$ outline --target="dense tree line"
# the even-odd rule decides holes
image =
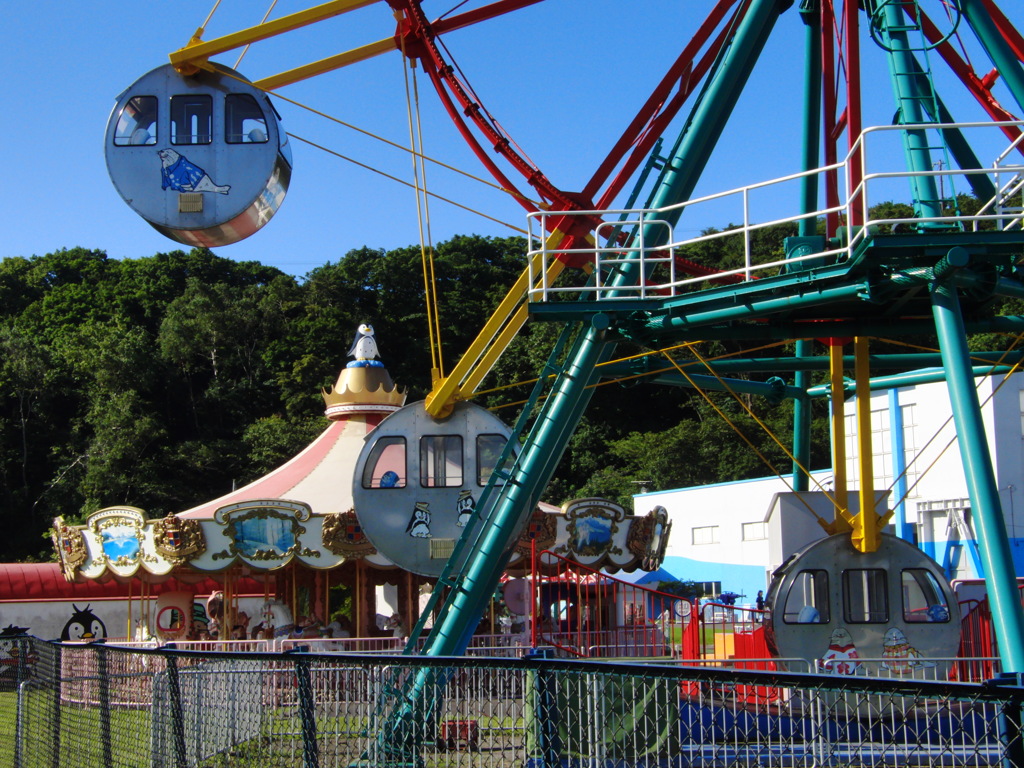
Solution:
[[[54,516],[76,519],[105,506],[130,503],[155,516],[184,509],[255,479],[296,453],[325,427],[320,389],[336,379],[358,323],[373,323],[387,368],[414,401],[430,390],[430,370],[419,246],[392,250],[359,248],[299,279],[255,262],[233,262],[201,248],[117,261],[96,250],[72,249],[30,258],[0,260],[0,519],[7,534],[0,542],[0,559],[49,557],[50,544],[43,539]],[[793,406],[753,398],[654,386],[641,379],[600,385],[544,499],[556,504],[582,494],[604,496],[627,503],[642,480],[659,489],[790,472],[789,458],[743,406],[788,444]],[[437,246],[436,268],[445,359],[450,369],[522,269],[525,244],[521,238],[456,237]],[[484,387],[529,381],[541,370],[562,326],[531,321],[493,371]],[[529,385],[482,394],[480,401],[510,422]],[[758,261],[782,258],[784,237],[795,233],[782,226],[759,233]],[[725,237],[717,253],[688,252],[687,257],[722,267],[741,257],[742,246]],[[827,467],[829,441],[824,402],[815,421],[813,468]],[[737,349],[724,341],[702,346],[705,357]],[[646,351],[624,343],[617,350],[623,356]]]

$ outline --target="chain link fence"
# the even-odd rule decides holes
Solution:
[[[983,684],[737,669],[712,665],[606,663],[527,657],[520,659],[471,657],[454,659],[326,653],[203,653],[162,648],[146,650],[90,645],[65,645],[26,638],[13,641],[9,661],[0,670],[0,768],[83,765],[166,768],[190,766],[423,766],[513,766],[525,768],[614,768],[666,766],[1024,766],[1021,720],[1024,689],[1013,675]]]

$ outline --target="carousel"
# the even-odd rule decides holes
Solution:
[[[277,637],[401,637],[416,621],[436,580],[431,568],[417,567],[415,556],[409,563],[393,542],[416,539],[416,505],[405,531],[382,530],[380,509],[364,500],[360,455],[373,446],[376,427],[394,443],[403,422],[387,418],[403,410],[407,395],[393,381],[372,342],[372,327],[362,325],[350,355],[356,357],[341,372],[334,386],[323,392],[327,427],[310,445],[282,466],[244,487],[193,508],[159,518],[150,518],[143,509],[123,505],[93,511],[80,526],[55,519],[52,538],[67,582],[120,582],[141,602],[125,630],[125,637],[154,637],[161,641],[267,639]],[[608,572],[656,569],[663,557],[669,525],[662,508],[637,517],[605,499],[576,499],[559,508],[540,503],[524,528],[507,572],[521,576],[544,562],[536,553],[547,552]],[[171,579],[184,586],[170,593],[155,587]],[[198,591],[212,578],[220,588],[209,595]],[[465,498],[470,491],[455,489],[455,498]],[[427,481],[412,482],[408,485],[427,487]]]

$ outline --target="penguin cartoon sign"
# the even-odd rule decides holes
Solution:
[[[30,671],[30,667],[35,664],[38,658],[27,641],[27,634],[28,628],[15,626],[11,624],[0,630],[0,691],[9,691],[16,690],[19,677],[24,671]]]
[[[74,612],[63,628],[60,639],[65,642],[91,642],[108,637],[106,629],[102,620],[92,612],[91,606],[87,605],[84,609],[72,604]]]

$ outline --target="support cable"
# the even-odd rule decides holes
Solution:
[[[666,355],[666,359],[670,361],[676,369],[748,446],[769,469],[774,474],[793,492],[810,513],[825,530],[829,530],[830,523],[820,516],[804,497],[802,493],[796,492],[787,477],[780,472],[764,454],[713,401],[692,379],[679,364]],[[721,382],[755,421],[762,426],[772,439],[778,443],[785,453],[822,491],[827,498],[835,504],[833,497],[822,487],[808,470],[799,464],[790,451],[780,444],[771,432],[750,410],[734,392]],[[695,355],[703,361],[694,350]]]
[[[247,43],[243,48],[238,57],[232,69],[238,70],[242,60],[249,50],[251,46],[251,43]],[[265,23],[274,9],[278,1],[279,0],[272,0],[271,4],[260,21],[260,24]]]
[[[443,377],[443,362],[441,356],[440,324],[439,320],[436,276],[429,222],[429,208],[427,195],[426,168],[422,158],[423,139],[419,100],[415,74],[416,62],[407,58],[404,36],[400,39],[402,57],[412,169],[416,201],[417,220],[423,278],[428,340],[431,359],[431,379],[432,383]],[[396,12],[396,21],[401,22],[401,15]]]

